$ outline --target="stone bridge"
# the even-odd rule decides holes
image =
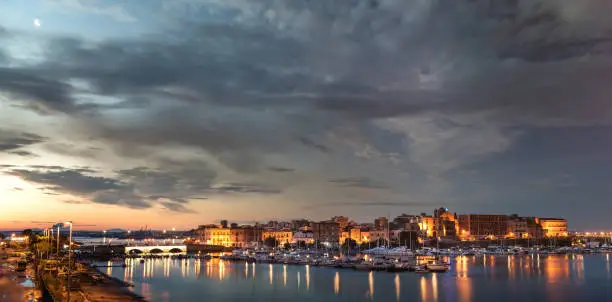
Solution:
[[[186,245],[153,245],[149,246],[125,246],[125,254],[145,254],[166,253],[179,253],[188,251]]]

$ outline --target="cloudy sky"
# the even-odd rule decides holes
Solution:
[[[555,216],[568,218],[571,230],[596,230],[610,228],[612,161],[612,29],[612,2],[605,0],[463,0],[457,1],[435,0],[165,0],[135,1],[71,0],[1,0],[0,9],[0,229],[12,229],[41,223],[70,220],[102,229],[112,227],[137,228],[141,226],[189,228],[223,218],[241,222],[304,217],[321,220],[334,215],[345,215],[362,222],[374,217],[428,211],[441,205],[462,213],[516,213],[527,216]]]

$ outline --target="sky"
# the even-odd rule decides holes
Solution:
[[[429,212],[442,205],[457,213],[495,213],[567,218],[571,230],[611,230],[612,162],[612,19],[608,17],[612,2],[605,0],[507,0],[503,1],[449,0],[165,0],[135,1],[73,0],[0,0],[0,229],[17,229],[70,220],[78,227],[92,229],[152,227],[186,229],[224,219],[241,223],[298,218],[321,220],[340,214],[365,223],[379,216]]]

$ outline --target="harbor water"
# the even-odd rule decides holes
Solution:
[[[196,259],[147,259],[143,262],[138,259],[124,259],[126,266],[99,268],[105,273],[134,284],[133,290],[150,301],[359,301],[580,301],[612,301],[612,278],[610,254],[578,255],[563,255],[481,256],[463,256],[452,258],[451,271],[444,273],[417,273],[411,272],[393,273],[381,271],[371,272],[312,266],[235,262],[230,262],[219,259],[204,260]]]

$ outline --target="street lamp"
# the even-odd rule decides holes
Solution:
[[[68,280],[67,287],[68,285],[67,292],[67,301],[70,301],[71,285],[71,263],[72,243],[72,229],[73,223],[69,221],[64,223],[64,226],[69,226],[69,243],[68,248],[69,246],[68,261]]]
[[[56,254],[59,259],[59,255],[60,239],[60,226],[58,223],[57,228],[57,241]]]

